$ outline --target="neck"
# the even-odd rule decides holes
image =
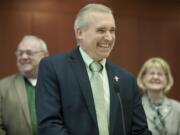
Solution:
[[[147,92],[147,96],[150,101],[150,102],[154,103],[158,103],[162,102],[162,100],[164,96],[162,89],[161,91],[156,91],[148,90]]]
[[[24,77],[28,79],[37,79],[37,74],[32,73],[26,74],[28,73],[22,75],[24,76]]]

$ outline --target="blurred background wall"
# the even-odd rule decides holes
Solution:
[[[172,0],[128,0],[57,0],[0,0],[0,78],[2,78],[13,73],[17,72],[15,53],[16,47],[23,35],[30,34],[37,35],[46,41],[51,54],[63,53],[75,47],[76,45],[73,28],[73,23],[76,14],[79,9],[86,4],[94,2],[98,3],[102,3],[112,8],[116,19],[117,30],[116,37],[117,38],[115,47],[111,54],[110,58],[113,62],[126,68],[136,75],[146,59],[156,56],[161,57],[168,61],[171,67],[173,75],[175,80],[175,84],[172,90],[169,94],[169,96],[180,101],[180,65],[179,61],[180,51],[180,1]]]

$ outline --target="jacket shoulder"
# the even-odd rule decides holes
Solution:
[[[53,63],[56,62],[54,63],[59,62],[65,61],[71,56],[71,52],[65,52],[67,53],[53,55],[43,58],[41,61],[45,62],[49,62]]]
[[[8,76],[1,79],[0,82],[0,89],[5,89],[9,87],[10,85],[14,83],[14,81],[18,79],[18,78],[22,78],[23,77],[19,74],[14,74],[9,76]]]
[[[107,69],[108,67],[112,70],[113,70],[114,73],[118,74],[123,77],[131,78],[135,78],[133,74],[131,72],[124,68],[119,65],[111,63],[110,61],[107,61]]]
[[[18,76],[20,75],[16,74],[12,74],[14,75],[10,75],[5,77],[1,79],[0,80],[0,84],[3,84],[11,81],[12,80],[13,80]]]
[[[174,109],[175,108],[179,113],[180,115],[180,102],[176,100],[172,99],[169,99]]]

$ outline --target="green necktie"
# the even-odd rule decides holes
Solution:
[[[108,124],[108,116],[107,107],[104,96],[104,92],[103,81],[100,75],[101,71],[102,71],[103,67],[100,63],[96,62],[92,62],[89,66],[90,70],[92,74],[91,78],[90,79],[92,91],[95,105],[97,119],[99,131],[99,135],[109,135]]]

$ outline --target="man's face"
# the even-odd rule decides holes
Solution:
[[[115,41],[115,22],[113,17],[112,14],[108,13],[96,12],[92,12],[88,14],[89,24],[86,28],[78,28],[76,31],[77,39],[79,40],[80,46],[90,57],[97,61],[101,60],[108,57],[110,53],[113,48]]]
[[[39,63],[42,58],[45,57],[45,52],[41,49],[39,48],[37,41],[28,39],[27,40],[23,40],[19,45],[16,52],[17,60],[17,65],[19,70],[21,74],[28,78],[35,78],[36,76]]]

